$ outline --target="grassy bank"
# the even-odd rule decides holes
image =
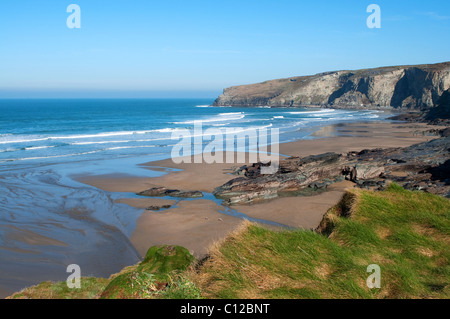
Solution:
[[[253,225],[248,225],[228,238],[214,249],[211,258],[193,278],[206,297],[215,298],[430,298],[449,297],[450,268],[449,264],[450,200],[426,193],[407,191],[397,185],[391,185],[385,192],[353,191],[346,194],[340,204],[328,211],[317,232],[307,231],[295,231],[275,232]],[[377,264],[381,269],[381,289],[369,289],[366,284],[367,266]]]
[[[200,263],[193,263],[186,251],[180,251],[175,259],[178,266],[161,268],[154,254],[143,261],[154,266],[136,265],[104,282],[99,281],[95,291],[81,289],[79,293],[82,298],[110,297],[117,298],[326,298],[450,298],[450,265],[450,200],[423,192],[410,192],[392,183],[387,190],[380,192],[353,190],[347,193],[339,204],[327,213],[317,231],[273,231],[247,222],[238,230],[213,247],[210,258]],[[372,264],[380,265],[381,272],[381,289],[368,289],[366,282],[368,276],[367,267]],[[39,297],[34,287],[23,291],[14,297]],[[71,289],[67,294],[61,293],[59,297],[76,297]],[[60,284],[47,284],[46,290],[59,288]],[[165,254],[158,259],[171,257]]]

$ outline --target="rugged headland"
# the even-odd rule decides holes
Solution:
[[[316,107],[371,109],[377,108],[422,110],[434,108],[445,91],[449,92],[450,86],[450,62],[436,64],[405,66],[397,66],[349,71],[338,71],[322,73],[310,76],[304,76],[273,80],[255,84],[236,86],[228,88],[214,102],[214,106],[247,106],[298,107],[303,106]]]

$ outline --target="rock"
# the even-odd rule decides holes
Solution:
[[[439,132],[441,137],[449,137],[450,135],[450,127],[443,129]]]
[[[388,119],[397,120],[411,122],[426,122],[430,124],[437,125],[441,125],[450,126],[450,89],[446,87],[446,89],[439,98],[436,103],[436,107],[426,109],[426,111],[418,113],[417,112],[411,113],[401,114]],[[440,136],[445,137],[449,136],[450,132],[450,128],[447,128],[440,131]]]
[[[217,198],[225,199],[224,203],[230,205],[234,204],[251,203],[255,201],[272,199],[281,195],[299,191],[306,188],[310,185],[312,189],[325,189],[330,183],[324,182],[325,179],[334,180],[341,177],[342,173],[342,165],[341,161],[345,158],[340,154],[332,153],[326,153],[324,154],[309,156],[304,158],[292,157],[280,162],[280,168],[277,174],[262,175],[257,171],[262,167],[260,163],[242,167],[241,170],[247,172],[244,176],[234,179],[215,189],[213,193]]]
[[[439,125],[450,125],[450,90],[448,87],[445,92],[441,95],[437,103],[437,107],[433,108],[426,112],[424,119],[432,124]]]
[[[384,171],[384,167],[380,166],[377,166],[373,161],[372,163],[364,164],[358,164],[355,166],[354,181],[361,179],[365,180],[370,179],[377,177],[379,177]]]
[[[350,152],[345,155],[328,153],[301,158],[295,157],[288,158],[281,161],[279,171],[271,175],[262,175],[257,172],[260,167],[259,163],[239,168],[243,172],[247,172],[242,176],[234,179],[215,189],[213,193],[217,198],[223,199],[225,205],[250,204],[258,201],[272,199],[281,196],[295,196],[308,194],[325,189],[331,184],[346,179],[355,182],[361,187],[384,189],[389,181],[393,181],[409,189],[433,190],[433,192],[445,196],[450,192],[450,137],[444,137],[427,142],[418,144],[405,148],[395,148],[364,150],[360,152]]]
[[[171,205],[163,205],[159,206],[154,205],[147,207],[146,210],[158,211],[162,209],[167,209],[171,207]]]
[[[324,182],[315,182],[308,185],[309,188],[319,189],[323,189],[328,187],[328,184]]]
[[[173,197],[192,198],[196,198],[203,197],[203,196],[202,192],[198,191],[183,191],[171,189],[168,189],[164,187],[155,187],[138,193],[136,194],[141,196],[156,197],[161,197],[168,196]]]
[[[423,113],[419,112],[407,112],[409,113],[405,113],[394,116],[387,118],[390,120],[403,121],[408,122],[412,122],[421,121],[423,117]]]
[[[156,187],[137,193],[137,195],[143,196],[156,197],[171,196],[169,195],[175,192],[178,192],[178,190],[171,190],[164,187]]]
[[[374,180],[366,180],[362,181],[360,180],[356,183],[359,188],[363,188],[368,189],[375,187],[381,186],[382,185],[378,184],[378,181]]]
[[[354,167],[349,169],[348,177],[350,181],[356,182],[357,180],[357,172],[356,167]]]
[[[179,191],[174,193],[173,192],[170,196],[174,197],[191,198],[198,198],[203,197],[203,193],[199,191]]]

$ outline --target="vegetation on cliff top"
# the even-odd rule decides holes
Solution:
[[[179,246],[156,246],[149,249],[143,261],[136,266],[128,269],[112,279],[101,295],[101,299],[114,299],[147,298],[170,297],[171,293],[179,297],[195,297],[191,295],[187,296],[183,296],[179,289],[183,290],[191,286],[193,290],[192,293],[196,294],[196,288],[179,276],[179,273],[186,270],[193,262],[194,258],[187,249]]]
[[[192,267],[193,257],[182,247],[166,246],[151,248],[143,262],[133,267],[129,267],[109,280],[101,279],[90,287],[88,279],[78,294],[63,287],[64,283],[45,283],[25,290],[13,297],[26,298],[99,298],[237,298],[450,298],[450,264],[450,199],[418,191],[408,191],[392,183],[385,191],[352,190],[345,195],[340,203],[327,213],[317,231],[298,230],[274,231],[246,222],[241,228],[213,247],[210,258]],[[368,289],[366,282],[368,275],[367,266],[375,263],[381,267],[381,289]],[[47,291],[58,291],[53,295]]]

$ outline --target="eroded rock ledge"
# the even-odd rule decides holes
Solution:
[[[199,191],[185,191],[174,189],[169,189],[165,187],[154,187],[147,190],[138,193],[136,194],[140,196],[155,197],[163,197],[168,196],[172,197],[189,198],[196,198],[203,197],[203,193]]]
[[[240,176],[215,189],[213,194],[218,198],[223,199],[225,205],[247,204],[279,197],[305,195],[324,190],[331,184],[345,180],[350,180],[360,187],[383,189],[389,181],[393,181],[407,189],[416,190],[423,190],[432,193],[450,197],[450,137],[442,137],[431,141],[404,148],[372,149],[344,154],[328,153],[300,158],[296,157],[291,157],[281,161],[277,174],[267,175],[261,174],[261,163],[240,167],[233,173]]]

